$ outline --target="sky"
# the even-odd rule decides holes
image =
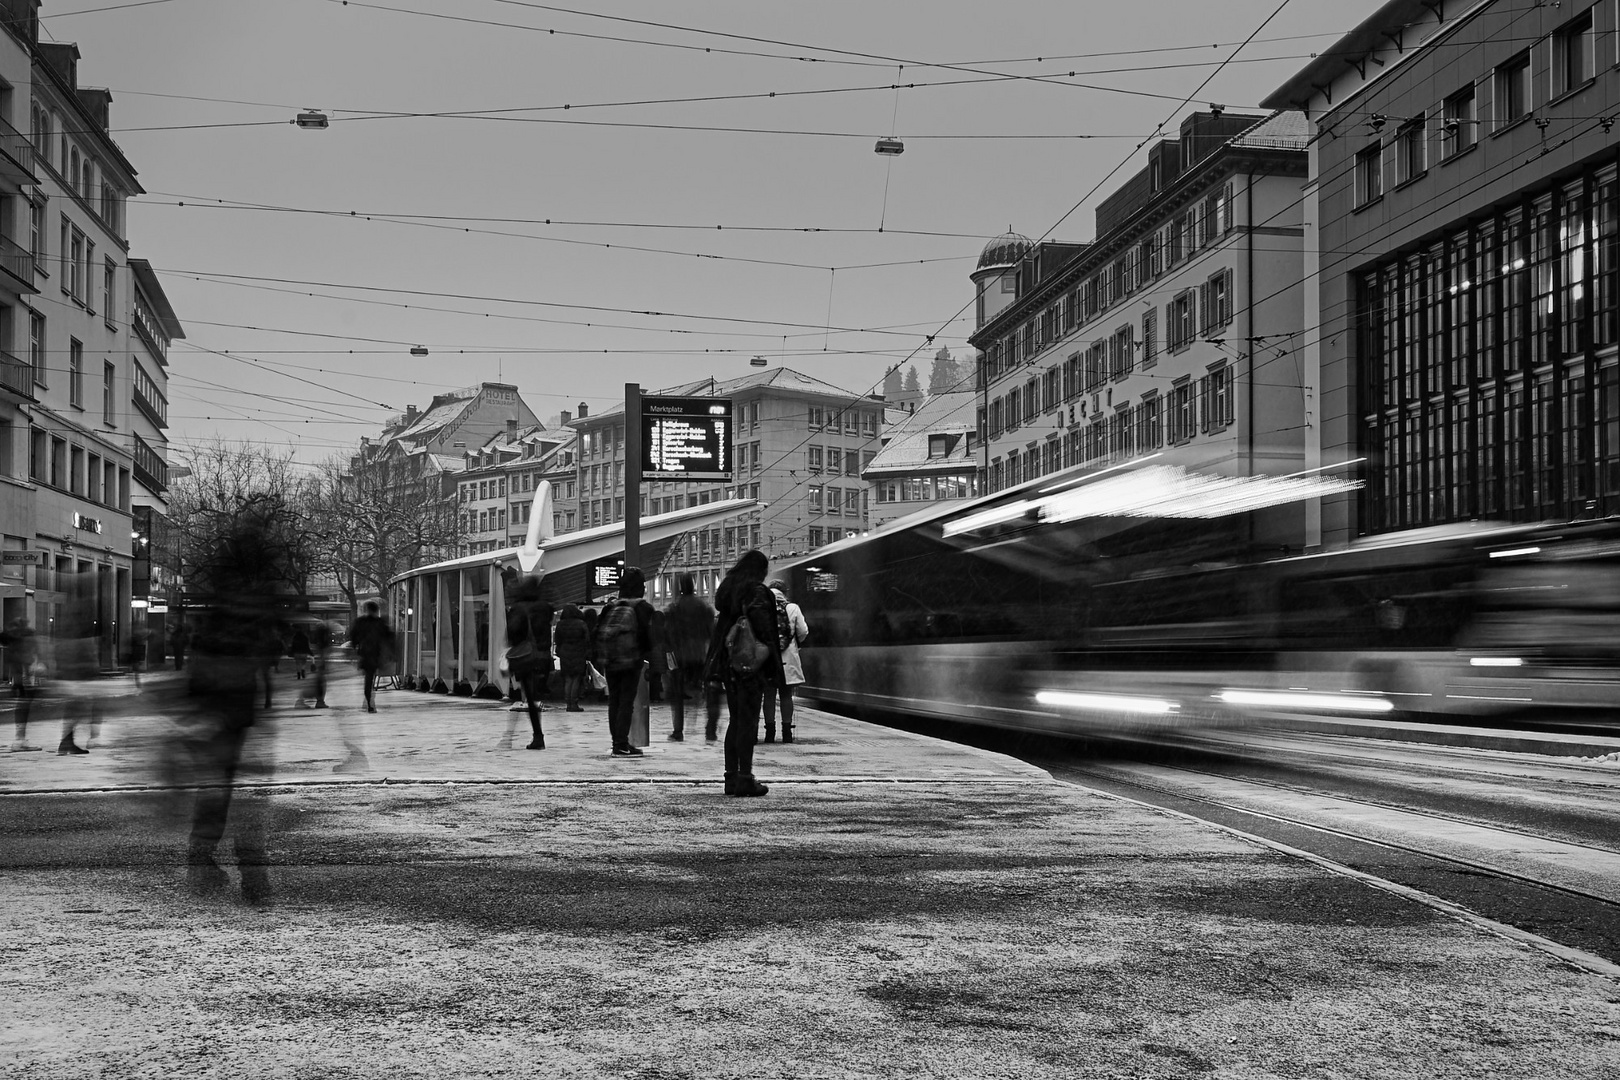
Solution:
[[[79,84],[112,90],[112,132],[147,192],[129,202],[130,255],[151,261],[187,334],[170,352],[171,462],[212,438],[265,444],[310,465],[346,453],[409,405],[486,380],[514,383],[539,417],[621,401],[627,381],[649,388],[745,374],[754,355],[861,394],[879,390],[888,367],[916,364],[925,383],[935,350],[970,356],[972,269],[986,240],[1010,228],[1036,239],[1091,240],[1095,205],[1146,162],[1142,144],[1198,107],[1249,108],[1377,7],[1373,0],[1141,0],[1128,4],[1042,0],[820,0],[816,3],[610,0],[576,8],[519,0],[45,0],[41,38],[79,44]],[[326,130],[301,130],[290,122],[306,108],[328,114]],[[905,143],[902,156],[877,156],[874,141],[892,135]]]

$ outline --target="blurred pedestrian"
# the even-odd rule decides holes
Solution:
[[[711,670],[720,672],[727,691],[729,717],[725,740],[725,794],[736,796],[763,796],[769,789],[754,778],[753,763],[763,696],[781,677],[780,652],[777,645],[775,596],[764,584],[769,564],[766,556],[755,548],[744,553],[723,580],[716,593],[717,620],[708,658]]]
[[[775,704],[780,700],[783,743],[793,743],[794,704],[793,699],[795,687],[806,682],[799,648],[808,640],[809,628],[799,606],[788,599],[786,582],[779,579],[768,584],[776,599],[776,626],[783,676],[774,693],[767,689],[763,700],[764,742],[770,743],[775,740]]]
[[[323,619],[315,622],[312,628],[311,639],[311,656],[314,679],[314,707],[318,709],[328,708],[325,698],[326,684],[326,674],[332,635],[331,626]]]
[[[551,625],[554,615],[554,608],[542,599],[539,576],[526,575],[518,579],[508,595],[514,600],[506,612],[506,639],[508,647],[505,654],[509,674],[520,689],[526,702],[533,736],[526,749],[543,750],[545,745],[540,716],[545,683],[553,669],[551,653]]]
[[[188,685],[201,724],[190,743],[198,788],[188,852],[188,883],[195,892],[213,893],[230,882],[214,853],[231,822],[243,897],[252,904],[269,901],[265,828],[268,815],[265,795],[236,799],[236,782],[244,766],[244,748],[255,725],[256,678],[267,669],[266,644],[277,631],[278,591],[287,577],[288,554],[274,524],[274,506],[251,502],[210,548],[208,558],[193,569],[187,580],[199,596]],[[268,754],[260,735],[262,757]]]
[[[311,652],[311,645],[308,633],[302,626],[295,626],[291,636],[289,650],[294,661],[294,669],[295,679],[302,680],[306,678]],[[301,694],[300,701],[304,700]]]
[[[598,623],[596,641],[608,687],[609,727],[614,757],[642,756],[643,751],[629,742],[629,735],[639,690],[653,646],[652,625],[655,609],[644,599],[645,583],[643,572],[639,567],[627,567],[620,576],[618,601],[605,609]]]
[[[665,639],[670,656],[670,677],[669,694],[673,728],[668,738],[672,741],[684,741],[686,696],[695,692],[703,695],[707,712],[706,739],[716,741],[719,712],[719,689],[709,687],[704,677],[704,664],[714,629],[715,613],[709,604],[695,594],[695,584],[692,575],[684,573],[677,575],[678,595],[665,611],[663,619]]]
[[[393,650],[393,632],[380,614],[380,605],[375,601],[367,601],[364,606],[364,614],[356,619],[350,630],[349,637],[360,667],[364,674],[363,693],[366,712],[376,713],[374,697],[377,673],[391,658]]]
[[[563,609],[555,628],[555,651],[563,681],[567,712],[583,712],[580,700],[586,677],[586,667],[591,651],[591,635],[581,611],[575,604],[567,604]]]
[[[174,670],[178,671],[183,669],[186,651],[190,641],[190,626],[182,619],[177,619],[174,631],[170,638],[170,643],[173,659]]]
[[[94,570],[66,576],[61,588],[67,598],[57,611],[52,644],[52,676],[58,682],[51,694],[62,702],[62,731],[57,751],[58,755],[81,755],[89,753],[89,745],[100,732],[100,693],[96,683],[100,676],[100,628],[97,579]],[[87,725],[88,733],[83,747],[74,741],[80,724]]]
[[[11,685],[15,701],[15,736],[10,748],[14,752],[39,751],[41,747],[30,745],[26,742],[26,729],[30,717],[31,703],[37,681],[35,667],[39,659],[37,636],[25,617],[18,616],[0,635],[0,647],[4,647],[5,659],[4,678]]]

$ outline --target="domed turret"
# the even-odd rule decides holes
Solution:
[[[1018,277],[1017,266],[1034,246],[1030,239],[1009,229],[1009,231],[991,240],[984,248],[970,279],[974,282],[976,294],[976,326],[981,327],[1016,298]]]
[[[976,265],[976,271],[991,268],[1004,267],[1014,265],[1026,255],[1033,245],[1030,239],[1015,232],[1009,231],[987,242]]]

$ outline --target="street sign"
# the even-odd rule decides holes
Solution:
[[[599,598],[618,593],[620,579],[624,565],[624,560],[616,556],[595,560],[588,568],[587,601],[592,603]]]
[[[731,399],[710,397],[642,397],[640,414],[641,449],[640,458],[641,479],[645,481],[689,481],[730,483],[733,479],[731,440],[733,433]]]
[[[40,565],[43,560],[43,553],[37,550],[25,551],[8,550],[0,553],[0,564],[11,565],[15,564],[30,565]]]

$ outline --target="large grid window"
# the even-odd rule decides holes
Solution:
[[[1360,275],[1356,286],[1360,440],[1374,478],[1363,495],[1363,531],[1376,532],[1492,516],[1533,521],[1620,513],[1620,359],[1614,348],[1620,315],[1620,261],[1616,257],[1620,195],[1615,166],[1606,164],[1485,219],[1464,225],[1417,251],[1393,257]]]

